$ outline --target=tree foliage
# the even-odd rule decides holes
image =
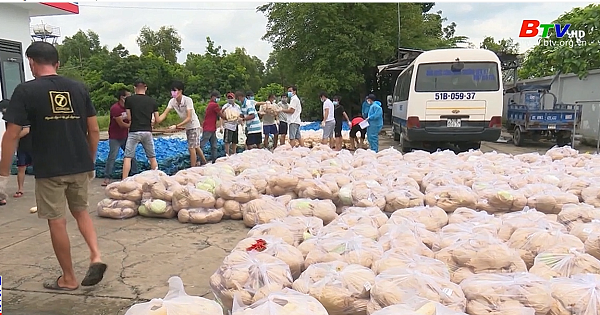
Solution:
[[[600,4],[591,4],[582,8],[578,7],[558,17],[553,23],[558,23],[562,25],[571,24],[569,31],[581,31],[585,32],[585,37],[580,39],[569,33],[561,38],[557,38],[553,32],[550,33],[548,38],[542,40],[535,46],[531,50],[527,52],[522,67],[519,72],[519,78],[529,78],[542,77],[552,75],[560,71],[563,73],[575,73],[581,78],[585,77],[590,69],[595,69],[600,68]]]
[[[367,93],[379,88],[376,75],[376,65],[393,61],[397,56],[397,46],[425,49],[453,47],[467,39],[462,36],[456,36],[454,32],[456,25],[451,23],[444,27],[445,20],[440,13],[429,13],[433,4],[402,3],[270,3],[257,8],[258,11],[264,13],[268,20],[266,33],[263,38],[273,45],[273,53],[267,62],[267,78],[283,85],[296,84],[299,89],[299,96],[304,97],[305,105],[303,111],[309,116],[317,116],[320,111],[317,93],[321,90],[342,94],[346,100],[361,100]],[[400,18],[400,34],[390,21],[396,21]]]
[[[519,43],[514,42],[512,38],[505,39],[501,39],[497,41],[491,36],[488,36],[483,39],[483,41],[480,45],[480,49],[486,49],[497,53],[498,54],[519,54]]]
[[[182,42],[181,38],[176,30],[171,26],[161,26],[158,31],[154,31],[145,25],[141,30],[139,35],[136,40],[142,54],[152,53],[163,58],[169,62],[173,63],[177,63],[177,53],[179,53],[183,50],[181,46]]]

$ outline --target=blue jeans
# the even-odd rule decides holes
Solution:
[[[127,139],[109,139],[109,152],[105,168],[105,178],[110,178],[113,172],[115,161],[120,149],[125,151]],[[134,157],[132,160],[132,165],[130,173],[135,174],[138,172],[137,163]]]
[[[371,126],[371,125],[367,127],[366,136],[367,134],[367,140],[372,151],[378,152],[379,146],[378,136],[380,131],[382,128],[382,126]]]

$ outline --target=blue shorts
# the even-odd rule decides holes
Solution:
[[[32,164],[32,158],[30,154],[26,152],[21,151],[17,151],[17,165],[18,167],[22,167],[31,166]]]
[[[273,135],[277,135],[278,133],[277,126],[275,125],[264,125],[263,128],[263,132],[265,136]]]

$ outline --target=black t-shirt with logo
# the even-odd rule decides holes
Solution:
[[[96,116],[96,111],[91,101],[89,93],[83,84],[57,75],[40,77],[18,85],[14,91],[9,105],[3,118],[6,122],[22,126],[30,126],[30,133],[32,145],[32,159],[36,178],[46,178],[90,172],[94,170],[94,163],[88,147],[87,136],[87,118]]]
[[[152,131],[152,117],[154,112],[158,112],[158,103],[152,97],[142,94],[136,94],[130,96],[125,99],[125,109],[129,109],[131,112],[131,124],[129,130],[131,132]]]

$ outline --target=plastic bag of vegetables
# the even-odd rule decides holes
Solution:
[[[232,310],[234,296],[239,293],[240,299],[244,305],[249,305],[265,297],[270,293],[279,291],[286,287],[291,287],[293,281],[289,266],[282,260],[265,253],[260,252],[253,250],[248,251],[234,251],[224,258],[223,263],[210,278],[210,287],[218,302],[228,311]]]
[[[436,259],[412,253],[400,252],[393,250],[385,252],[379,259],[374,262],[372,268],[375,273],[379,274],[389,269],[396,268],[414,269],[423,273],[447,279],[450,279],[450,274],[447,265],[441,261]]]
[[[140,202],[142,198],[142,184],[141,184],[130,178],[129,178],[119,182],[114,182],[106,186],[105,193],[106,197],[111,199],[122,200],[127,200],[135,202]]]
[[[128,200],[116,200],[107,198],[100,201],[97,206],[97,213],[99,217],[111,218],[116,219],[125,219],[133,217],[138,214],[138,206],[136,202]]]
[[[547,315],[554,303],[548,281],[536,275],[525,272],[526,273],[509,273],[501,274],[485,273],[473,275],[463,281],[460,285],[467,299],[467,313],[475,315],[480,315],[493,314],[494,311],[501,311],[508,312],[502,314],[511,314],[510,311],[525,308],[530,308],[534,309],[536,315]]]
[[[388,221],[388,217],[377,207],[348,207],[343,209],[341,213],[338,217],[334,222],[343,222],[349,225],[354,225],[364,223],[370,224],[378,228],[382,227]]]
[[[177,213],[178,221],[181,223],[204,224],[211,224],[218,223],[222,220],[223,216],[223,212],[219,209],[205,208],[192,208],[190,209],[182,209]]]
[[[284,288],[282,291],[271,293],[266,297],[256,302],[249,306],[246,306],[239,302],[237,295],[233,310],[232,315],[304,315],[308,314],[313,315],[329,315],[324,307],[312,296],[298,292],[292,289]]]
[[[169,290],[164,299],[152,299],[151,301],[134,305],[124,314],[127,315],[168,315],[172,314],[187,315],[195,315],[222,314],[222,308],[217,302],[200,297],[187,295],[183,283],[180,277],[175,276],[168,280],[169,286]]]
[[[274,199],[268,198],[259,198],[248,202],[242,206],[243,222],[248,227],[253,227],[259,224],[267,223],[273,220],[283,218],[287,216],[288,212],[285,205]]]
[[[267,235],[278,237],[282,239],[287,243],[292,245],[297,246],[306,240],[316,235],[319,230],[323,227],[323,221],[316,217],[311,217],[291,216],[280,219],[276,219],[267,223],[254,226],[248,233],[246,237],[257,237]]]
[[[175,211],[178,211],[182,209],[203,208],[214,208],[216,201],[215,197],[210,193],[206,191],[198,189],[188,186],[179,186],[173,193],[173,197],[172,204]]]
[[[174,210],[170,202],[167,202],[163,200],[157,199],[148,199],[143,201],[141,205],[138,207],[138,211],[139,215],[146,217],[157,218],[166,218],[168,219],[173,218],[178,215]]]
[[[535,257],[533,266],[530,268],[529,273],[530,272],[544,278],[549,279],[559,277],[569,277],[575,274],[585,274],[587,273],[600,274],[600,261],[592,256],[581,251],[574,249],[565,250],[559,247],[560,248],[554,248],[540,253]]]
[[[326,236],[321,238],[314,248],[307,253],[305,261],[305,268],[312,264],[316,263],[336,261],[340,261],[352,264],[358,264],[370,268],[373,262],[383,254],[383,248],[375,240],[350,233],[351,234],[339,237],[330,237]]]
[[[292,216],[304,216],[311,217],[309,216],[317,217],[323,220],[324,224],[328,224],[334,220],[338,216],[336,210],[337,210],[335,204],[330,200],[296,199],[291,201],[288,205],[289,215]]]
[[[282,260],[289,266],[293,279],[297,279],[303,270],[303,266],[304,258],[301,252],[295,247],[285,242],[280,238],[272,236],[262,236],[258,237],[249,237],[242,240],[236,245],[232,251],[246,251],[253,250],[273,256]]]
[[[600,313],[600,275],[594,274],[580,274],[574,275],[569,278],[557,278],[550,280],[550,287],[552,295],[556,302],[552,306],[549,314],[556,315],[595,315]]]
[[[440,303],[427,300],[419,297],[414,298],[402,304],[391,305],[368,315],[412,315],[467,315],[463,312],[460,312],[449,308]],[[525,314],[528,315],[534,315],[532,314]],[[517,315],[523,315],[522,313]]]
[[[375,275],[373,271],[364,266],[335,261],[337,262],[320,263],[309,266],[293,284],[292,288],[302,293],[308,294],[316,298],[325,308],[329,315],[358,315],[365,314],[370,289],[374,283]]]
[[[226,180],[222,181],[218,187],[216,188],[216,192],[218,196],[226,200],[233,200],[241,204],[246,203],[259,197],[259,192],[249,180],[234,179],[236,180]]]

